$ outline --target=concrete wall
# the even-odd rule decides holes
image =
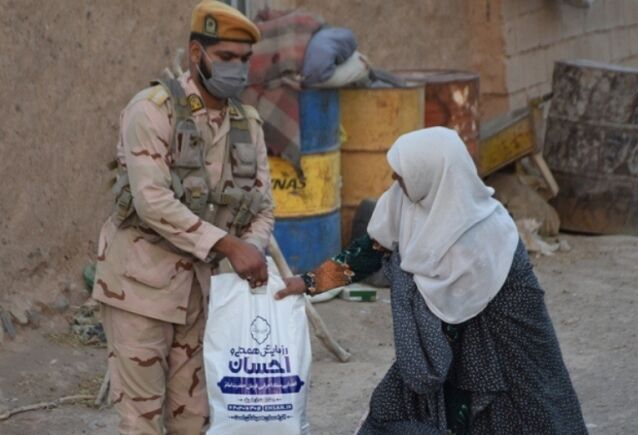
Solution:
[[[555,0],[501,0],[502,16],[502,26],[505,44],[504,56],[506,72],[507,93],[511,107],[516,108],[524,106],[528,98],[533,98],[551,90],[551,79],[554,61],[566,58],[582,58],[629,65],[638,65],[638,0],[596,0],[589,9],[576,8]],[[486,64],[482,70],[488,69]]]

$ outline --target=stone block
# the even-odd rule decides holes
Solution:
[[[515,24],[517,22],[515,21],[504,21],[503,26],[503,37],[504,41],[505,55],[512,56],[518,53],[518,49],[517,38],[518,30]]]
[[[608,0],[601,0],[593,3],[591,7],[585,10],[585,18],[584,16],[585,30],[586,32],[590,32],[602,30],[608,28],[610,20],[608,16],[608,10],[605,4]]]
[[[626,25],[626,17],[624,17],[625,9],[626,7],[625,0],[600,0],[605,10],[606,24],[606,28],[610,29],[620,27]],[[636,4],[635,0],[633,3]]]
[[[505,66],[506,68],[506,84],[508,93],[515,92],[524,89],[527,85],[523,71],[523,56],[517,55],[506,60]]]
[[[612,62],[617,62],[632,55],[632,49],[636,50],[638,49],[637,44],[632,44],[632,28],[625,27],[625,28],[614,29],[610,31],[611,58]]]
[[[547,8],[546,2],[543,0],[504,0],[504,2],[512,1],[518,3],[518,15],[521,16],[536,12]]]
[[[587,35],[586,36],[588,47],[587,58],[593,59],[605,62],[611,62],[611,31],[604,32],[599,32]]]
[[[516,42],[517,43],[516,48],[517,53],[530,50],[541,45],[541,39],[539,31],[539,25],[536,14],[527,14],[527,15],[517,18],[515,22]]]
[[[516,20],[515,25],[517,52],[521,53],[532,49],[541,46],[549,45],[556,42],[561,39],[561,15],[550,9],[543,9],[521,16]]]
[[[526,90],[522,90],[517,92],[516,92],[509,95],[509,110],[516,110],[524,107],[527,105],[528,99]]]
[[[585,17],[586,11],[582,9],[576,8],[566,4],[560,3],[557,13],[560,18],[560,39],[566,39],[580,35],[582,35],[585,31]]]
[[[512,21],[519,15],[519,1],[515,0],[507,0],[505,1],[501,1],[500,5],[502,18],[505,22]]]

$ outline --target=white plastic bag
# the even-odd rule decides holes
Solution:
[[[367,78],[368,78],[370,71],[370,64],[366,56],[356,50],[345,62],[337,66],[332,76],[326,81],[314,84],[310,87],[319,88],[339,88],[354,84]]]
[[[277,302],[272,295],[285,286],[279,276],[270,273],[266,290],[264,294],[252,294],[247,283],[232,272],[214,276],[211,282],[211,295],[204,341],[204,360],[209,404],[211,416],[211,426],[207,434],[221,435],[246,434],[271,435],[296,435],[307,432],[308,426],[305,413],[309,384],[311,350],[303,296],[288,297]]]

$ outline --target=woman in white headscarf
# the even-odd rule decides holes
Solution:
[[[368,418],[360,433],[435,433],[450,429],[452,433],[507,434],[587,434],[578,402],[562,358],[554,330],[543,300],[543,293],[533,272],[513,221],[504,208],[493,196],[494,191],[483,183],[463,142],[453,130],[437,127],[412,132],[400,137],[386,155],[396,181],[379,199],[368,226],[368,235],[355,241],[351,246],[313,271],[287,280],[287,287],[278,296],[304,292],[314,294],[362,279],[385,264],[386,275],[391,279],[397,363],[388,373],[373,395]],[[435,410],[438,397],[444,397],[445,418]],[[421,389],[414,373],[433,381]],[[400,412],[386,404],[404,402]],[[448,340],[440,341],[435,337],[438,331]]]

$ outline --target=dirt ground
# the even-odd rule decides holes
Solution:
[[[638,429],[638,409],[635,404],[638,387],[638,342],[633,324],[638,306],[638,238],[622,236],[605,237],[563,236],[573,248],[570,252],[534,259],[537,274],[546,291],[546,300],[560,340],[564,356],[580,399],[590,433],[604,435],[637,433]],[[393,360],[393,342],[389,295],[385,290],[376,303],[358,303],[333,300],[316,306],[337,339],[354,354],[351,363],[340,364],[313,338],[313,364],[309,412],[314,434],[350,434],[365,411],[371,392]],[[104,369],[105,349],[80,346],[66,334],[67,326],[63,316],[55,315],[41,320],[39,329],[21,330],[16,340],[6,343],[0,350],[0,410],[58,398],[65,395],[96,392]],[[0,433],[4,435],[44,434],[61,435],[88,434],[103,435],[116,433],[117,419],[112,409],[100,410],[80,404],[19,414],[0,424]]]

